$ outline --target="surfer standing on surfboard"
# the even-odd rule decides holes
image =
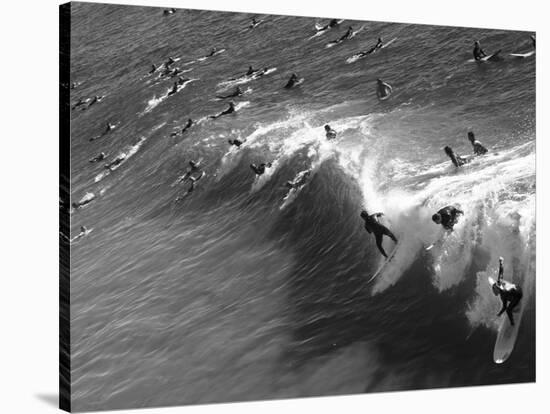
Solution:
[[[383,213],[377,213],[369,215],[367,211],[363,210],[360,215],[365,222],[364,226],[366,230],[369,234],[374,233],[376,244],[379,250],[384,257],[388,259],[388,257],[382,246],[382,240],[384,235],[390,237],[397,244],[397,240],[393,233],[385,226],[378,221],[379,217],[383,216]]]
[[[497,316],[499,317],[506,311],[512,326],[514,326],[513,312],[515,307],[518,305],[523,296],[521,288],[510,282],[503,280],[503,275],[504,269],[502,256],[499,259],[499,271],[498,280],[492,284],[492,289],[495,296],[500,296],[503,305]]]
[[[475,41],[473,53],[474,59],[477,61],[481,60],[482,58],[487,56],[487,55],[483,50],[480,45],[480,43],[479,41]]]

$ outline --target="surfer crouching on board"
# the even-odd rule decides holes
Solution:
[[[510,282],[503,280],[503,275],[504,269],[502,256],[499,259],[499,271],[498,280],[492,285],[492,289],[495,296],[500,296],[503,306],[496,316],[500,316],[505,312],[507,313],[511,325],[514,326],[514,320],[513,315],[514,309],[519,303],[523,295],[521,288]]]
[[[483,146],[480,142],[475,139],[474,133],[472,131],[468,132],[468,138],[472,145],[473,146],[474,154],[480,156],[478,155],[483,155],[487,153],[488,152],[487,148]]]
[[[361,218],[365,221],[364,227],[369,234],[374,233],[376,244],[379,250],[384,257],[388,259],[388,257],[382,246],[382,240],[384,235],[390,237],[397,244],[397,240],[393,233],[385,226],[378,221],[379,217],[383,216],[383,213],[376,213],[371,215],[364,209],[360,214]]]
[[[447,231],[452,231],[455,224],[457,223],[459,215],[463,215],[465,213],[457,207],[450,205],[452,206],[447,206],[441,209],[436,213],[432,216],[432,220],[437,224],[441,224]]]
[[[482,58],[487,56],[487,55],[483,50],[480,45],[480,43],[479,41],[475,41],[473,53],[474,59],[477,61],[481,60]]]

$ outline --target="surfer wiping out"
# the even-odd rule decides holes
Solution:
[[[250,164],[251,169],[255,172],[255,174],[259,176],[260,175],[264,174],[266,168],[269,168],[273,165],[270,163],[262,163],[258,165],[254,164]]]
[[[453,231],[454,226],[458,221],[458,217],[464,214],[464,212],[458,208],[454,206],[450,205],[443,208],[433,215],[432,218],[433,222],[437,224],[441,224],[445,230],[449,231]]]
[[[521,287],[507,281],[503,280],[504,267],[503,264],[503,258],[499,257],[499,273],[497,281],[492,286],[492,290],[495,296],[500,296],[503,306],[496,316],[500,317],[505,311],[507,314],[511,325],[514,326],[514,320],[513,315],[514,309],[519,303],[523,296]]]
[[[227,95],[218,95],[217,98],[224,99],[235,97],[237,97],[243,95],[244,93],[240,87],[238,86],[237,86],[235,91]]]
[[[459,167],[469,162],[470,160],[466,158],[462,157],[455,153],[454,152],[451,147],[445,145],[444,150],[445,152],[452,162],[455,167]]]
[[[361,218],[365,221],[364,226],[366,230],[369,234],[373,233],[375,237],[377,247],[381,253],[385,258],[389,258],[383,248],[382,243],[383,236],[385,235],[389,237],[397,244],[397,239],[391,231],[387,227],[380,223],[379,218],[383,216],[383,213],[377,213],[370,215],[366,210],[362,210],[360,214]]]
[[[337,132],[333,129],[328,124],[324,126],[324,127],[326,134],[327,141],[328,140],[335,139],[337,135]]]
[[[480,43],[479,41],[475,41],[474,46],[473,55],[475,60],[478,61],[487,56],[487,55],[483,50],[480,45]]]
[[[229,103],[229,107],[224,111],[218,114],[209,116],[210,119],[216,119],[224,115],[230,114],[236,111],[235,105],[233,101],[230,101]]]
[[[473,146],[474,154],[480,156],[478,155],[483,155],[487,153],[488,152],[487,148],[483,146],[480,142],[476,140],[473,132],[469,130],[468,134],[468,138],[472,145]]]

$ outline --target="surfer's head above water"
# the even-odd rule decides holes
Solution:
[[[369,216],[369,214],[367,210],[362,210],[360,214],[360,217],[364,219],[368,218]]]
[[[434,215],[433,213],[432,220],[437,224],[441,224],[442,219],[440,214],[436,213]]]

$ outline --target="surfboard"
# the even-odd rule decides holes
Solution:
[[[496,51],[496,52],[481,59],[481,61],[489,61],[495,58],[500,54],[501,50],[500,49]]]
[[[369,283],[382,273],[382,272],[388,263],[389,264],[394,257],[397,251],[398,245],[396,243],[393,250],[388,257],[382,264],[369,280],[366,282]]]
[[[534,55],[535,53],[535,51],[530,51],[532,52],[524,53],[511,53],[508,55],[515,57],[522,58],[526,58]]]
[[[381,49],[383,49],[390,45],[398,39],[397,37],[395,38],[394,38],[389,41],[381,46]]]
[[[514,310],[514,316],[515,324],[512,326],[506,312],[501,316],[502,320],[499,326],[498,332],[493,354],[493,359],[495,363],[500,364],[504,363],[510,356],[514,348],[518,333],[523,311],[523,302],[521,301]],[[489,284],[492,286],[496,282],[492,277],[488,277]]]

